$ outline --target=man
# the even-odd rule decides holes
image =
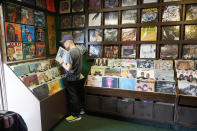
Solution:
[[[81,119],[80,113],[81,103],[79,91],[81,83],[80,85],[80,75],[82,67],[82,57],[80,51],[75,45],[73,41],[73,37],[70,35],[65,35],[63,39],[60,41],[63,47],[68,51],[68,55],[66,55],[66,59],[60,63],[64,67],[66,76],[65,82],[67,97],[69,106],[72,108],[71,115],[65,119],[69,122],[71,122],[76,121]]]

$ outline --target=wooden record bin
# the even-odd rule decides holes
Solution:
[[[141,44],[156,44],[156,57],[151,59],[161,59],[160,56],[161,46],[165,44],[178,44],[178,57],[175,59],[168,59],[171,60],[175,60],[182,59],[183,50],[183,46],[189,44],[197,44],[197,40],[185,40],[185,26],[190,25],[197,25],[197,21],[195,20],[186,21],[186,13],[187,5],[193,4],[197,4],[197,0],[183,0],[171,2],[163,2],[163,0],[158,0],[158,3],[144,4],[143,5],[142,0],[137,0],[137,5],[121,7],[122,0],[119,0],[118,7],[110,8],[104,8],[104,1],[101,1],[101,9],[93,10],[88,10],[88,4],[85,4],[86,8],[86,44],[88,48],[88,51],[90,51],[90,45],[100,45],[102,50],[102,54],[101,58],[106,58],[105,55],[104,47],[108,45],[117,45],[119,48],[119,53],[117,58],[121,58],[121,45],[136,44],[136,55],[135,59],[140,59],[140,48]],[[94,87],[90,87],[85,84],[85,97],[86,109],[90,111],[100,112],[125,117],[133,118],[137,118],[171,124],[176,125],[180,125],[197,128],[197,117],[191,116],[197,113],[197,97],[180,95],[178,92],[175,94],[168,94],[153,92],[145,92],[126,90],[108,88]],[[162,22],[162,17],[163,7],[171,5],[181,5],[180,14],[180,21]],[[162,40],[162,26],[176,26],[179,25],[179,40]],[[141,17],[142,9],[146,9],[147,8],[158,8],[158,22],[153,22],[141,23]],[[157,37],[156,41],[141,41],[141,28],[145,26],[157,26]],[[133,9],[137,9],[137,22],[134,24],[121,24],[122,15],[122,11],[129,10]],[[127,28],[137,28],[136,41],[121,41],[122,30]],[[105,20],[104,16],[106,12],[118,12],[118,25],[105,25]],[[117,41],[110,42],[104,41],[104,29],[117,29]],[[90,42],[90,36],[89,31],[93,29],[102,29],[102,36],[103,40],[99,42]],[[88,19],[90,13],[101,13],[101,26],[89,26],[89,17]],[[144,103],[137,100],[149,100],[157,102],[165,102],[174,104],[174,106],[167,105],[158,103]],[[136,100],[127,102],[123,101],[119,98],[131,98]],[[87,59],[91,60],[95,59],[89,55],[89,53],[87,53]]]

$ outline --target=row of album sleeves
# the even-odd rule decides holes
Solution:
[[[100,58],[96,58],[94,61],[94,66],[97,67],[105,68],[106,67],[116,67],[131,68],[148,68],[153,69],[168,70],[172,70],[174,69],[173,66],[175,63],[175,69],[178,70],[197,70],[197,61],[195,60],[175,60],[175,62],[172,60],[156,60],[138,59],[118,59]]]
[[[176,81],[162,80],[145,80],[133,78],[115,77],[103,76],[98,76],[88,75],[87,82],[86,86],[96,87],[113,88],[117,88],[127,90],[132,90],[148,92],[156,92],[172,94],[176,94]],[[178,81],[178,88],[181,94],[193,96],[197,96],[197,83],[193,83],[184,81]]]
[[[133,24],[141,22],[141,23],[154,22],[159,22],[159,16],[158,18],[159,12],[159,8],[155,7],[153,8],[149,8],[141,9],[141,18],[139,22],[138,18],[138,9],[124,10],[121,13],[121,23],[118,23],[119,16],[119,12],[117,11],[108,12],[104,12],[103,16],[104,18],[103,23],[104,21],[104,25],[109,25],[128,24]],[[161,22],[180,21],[181,21],[181,5],[168,5],[170,6],[166,6],[162,7],[162,17]],[[89,26],[101,26],[102,17],[102,13],[98,12],[96,13],[89,13],[88,18],[89,16],[88,25]],[[197,5],[195,4],[188,4],[190,5],[186,5],[186,12],[185,19],[186,21],[193,20],[197,20],[197,18],[195,10],[197,9]],[[66,18],[64,17],[63,19],[67,19],[69,22],[71,18],[69,18],[70,16],[66,17]]]
[[[182,54],[181,58],[186,59],[196,59],[197,57],[197,51],[196,53],[197,45],[195,44],[184,44],[181,50],[180,49],[178,44],[163,44],[159,45],[155,44],[140,44],[139,48],[139,58],[156,58],[157,52],[158,52],[157,47],[159,46],[160,51],[159,54],[161,59],[177,59],[179,56],[179,52],[182,52]],[[92,45],[88,45],[89,49],[88,56],[94,58],[98,58],[102,57],[109,58],[119,58],[119,53],[121,58],[137,58],[137,45],[135,44],[131,44],[113,45],[108,45],[94,44],[90,44]]]

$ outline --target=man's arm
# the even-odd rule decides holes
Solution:
[[[72,64],[68,64],[62,63],[62,66],[65,70],[70,71],[72,68]]]

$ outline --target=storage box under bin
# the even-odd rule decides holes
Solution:
[[[117,101],[118,99],[114,97],[105,97],[104,96],[100,97],[101,99],[100,98],[101,102],[101,110],[104,112],[112,113],[116,113],[117,111]]]
[[[139,101],[135,101],[134,104],[134,114],[137,118],[141,118],[152,119],[153,113],[153,103],[146,103]]]
[[[86,109],[88,110],[95,111],[99,111],[101,107],[100,106],[100,96],[92,95],[87,95],[86,98]]]
[[[132,117],[133,115],[134,102],[132,101],[127,101],[120,99],[118,99],[117,104],[117,109],[118,115],[126,117]]]

